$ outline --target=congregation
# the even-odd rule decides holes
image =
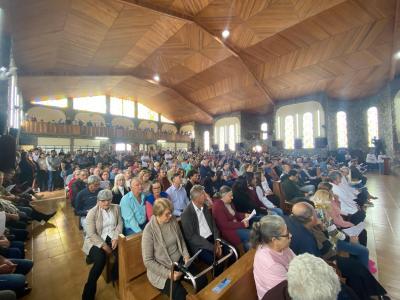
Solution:
[[[0,175],[0,214],[7,229],[1,234],[0,247],[1,261],[0,290],[10,290],[19,297],[30,292],[25,276],[33,266],[33,261],[24,259],[24,243],[28,238],[27,225],[33,220],[46,223],[56,213],[45,215],[36,210],[34,203],[41,196],[36,192],[51,191],[61,188],[66,190],[68,200],[79,219],[84,241],[83,250],[87,254],[86,263],[92,265],[82,292],[82,299],[95,299],[97,282],[109,258],[113,257],[114,263],[110,274],[112,282],[118,280],[118,236],[142,233],[142,255],[149,282],[167,296],[172,295],[172,299],[186,299],[187,291],[181,281],[185,279],[185,271],[195,275],[201,271],[196,263],[186,269],[169,272],[173,262],[184,264],[197,252],[197,260],[213,269],[215,277],[236,261],[232,256],[220,266],[214,261],[227,255],[231,246],[242,254],[254,247],[254,279],[259,299],[370,299],[376,297],[387,299],[386,292],[373,275],[377,270],[369,255],[364,221],[368,207],[373,206],[374,197],[365,186],[367,179],[365,171],[356,158],[318,157],[273,156],[266,152],[223,152],[147,151],[128,153],[81,151],[66,153],[53,151],[46,153],[38,147],[27,152],[17,152],[17,168]],[[208,279],[204,274],[196,279],[196,291],[200,290],[207,285]],[[308,286],[315,284],[315,289],[305,291],[306,277]],[[275,189],[278,182],[284,192],[279,194]],[[324,285],[323,295],[317,292],[320,284]]]

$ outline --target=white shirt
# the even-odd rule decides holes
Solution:
[[[262,188],[259,186],[256,187],[256,192],[259,200],[268,208],[273,208],[275,207],[273,203],[265,196],[264,195]]]
[[[200,210],[192,201],[192,204],[196,212],[196,214],[198,219],[200,236],[204,237],[202,238],[207,238],[212,235],[212,233],[210,229],[206,219],[203,212],[203,206]]]
[[[112,238],[114,229],[115,229],[116,225],[115,218],[113,214],[109,208],[109,210],[101,209],[102,212],[103,224],[101,235],[101,238],[105,241],[108,235],[111,239]]]
[[[343,188],[338,185],[332,183],[332,189],[333,193],[337,195],[339,199],[341,206],[341,213],[344,215],[351,215],[357,212],[358,211],[358,207],[356,203],[353,199],[354,199],[354,196],[345,191]]]
[[[123,186],[118,186],[118,189],[122,196],[126,195],[125,194],[125,190]]]

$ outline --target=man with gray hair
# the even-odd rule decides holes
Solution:
[[[210,266],[214,261],[214,248],[215,240],[220,237],[220,234],[212,216],[206,204],[207,200],[207,195],[202,185],[195,185],[191,188],[190,193],[191,203],[186,207],[181,216],[181,221],[184,235],[192,254],[196,253],[199,249],[203,249],[199,256],[200,259]],[[222,256],[222,247],[218,242],[215,255],[218,257]],[[222,270],[217,270],[218,272]]]
[[[295,257],[295,258],[290,262],[287,275],[288,279],[288,290],[289,294],[293,300],[336,300],[341,288],[339,279],[334,269],[323,260],[310,254],[306,253]]]
[[[86,221],[85,223],[86,216],[88,211],[96,205],[97,201],[97,196],[100,190],[100,177],[93,175],[88,177],[87,183],[87,187],[78,193],[76,200],[76,206],[75,213],[81,217],[81,225],[85,231],[85,227]]]

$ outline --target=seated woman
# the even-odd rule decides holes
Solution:
[[[258,215],[265,215],[268,213],[266,208],[262,205],[257,205],[252,199],[249,193],[249,189],[248,187],[246,178],[240,176],[235,182],[232,187],[233,197],[233,202],[235,205],[237,211],[245,213],[251,213],[255,209]]]
[[[113,254],[117,259],[117,249],[118,237],[122,232],[123,223],[121,218],[119,206],[111,203],[112,199],[112,194],[110,190],[101,190],[97,196],[97,205],[90,209],[86,217],[86,235],[83,247],[83,251],[87,254],[87,262],[94,263],[89,273],[88,278],[83,291],[82,299],[95,299],[97,281],[101,274],[106,263],[107,256]],[[112,279],[116,281],[118,272],[117,267],[118,263],[116,261],[112,273]]]
[[[112,201],[113,204],[117,204],[119,205],[122,198],[125,194],[129,193],[129,189],[125,187],[125,178],[124,174],[117,174],[114,181],[114,186],[112,189],[113,198]]]
[[[152,182],[150,181],[151,173],[149,170],[145,169],[143,170],[141,170],[138,177],[142,185],[142,192],[147,195],[149,193],[151,185]]]
[[[183,273],[179,271],[174,271],[171,279],[171,265],[175,262],[187,262],[189,259],[189,254],[182,234],[176,219],[172,216],[173,208],[172,204],[168,199],[160,198],[154,202],[153,209],[153,215],[143,231],[142,240],[142,255],[144,264],[147,270],[147,276],[150,283],[164,294],[169,295],[170,291],[170,285],[172,279],[173,291],[172,299],[177,300],[185,300],[187,292],[181,283]],[[205,277],[200,277],[198,283],[199,290],[207,284]],[[189,268],[189,272],[196,274],[193,264]]]
[[[276,215],[272,215],[270,216],[264,216],[260,221],[253,224],[250,237],[253,247],[257,249],[254,259],[254,267],[253,272],[257,291],[258,299],[262,299],[268,291],[283,281],[287,279],[287,272],[289,264],[295,255],[289,247],[291,239],[291,234],[290,234],[283,218]]]
[[[161,190],[161,183],[158,181],[153,181],[153,182],[150,188],[150,194],[147,195],[145,199],[146,212],[147,220],[150,220],[152,215],[153,215],[153,205],[155,201],[156,200],[160,198],[167,198],[169,197],[167,193],[162,191]]]
[[[250,248],[249,245],[250,230],[248,229],[249,225],[248,221],[244,220],[248,215],[244,213],[237,212],[234,207],[232,203],[233,196],[231,188],[227,186],[222,186],[219,193],[221,199],[216,199],[213,204],[212,211],[213,216],[215,220],[217,226],[220,231],[222,238],[226,240],[237,248],[241,242],[246,252]]]
[[[254,175],[254,179],[252,180],[251,184],[255,190],[258,198],[268,209],[271,214],[277,214],[281,216],[283,216],[283,210],[276,206],[279,206],[279,197],[273,194],[272,190],[270,189],[267,181],[264,175],[260,172],[256,172]]]
[[[106,169],[102,171],[101,174],[100,188],[103,189],[109,189],[111,188],[111,184],[109,178],[109,173],[107,169]]]

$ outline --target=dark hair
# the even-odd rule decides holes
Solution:
[[[247,185],[251,185],[251,183],[254,178],[254,173],[252,172],[246,172],[245,174]]]
[[[192,169],[190,170],[189,171],[187,175],[187,179],[188,177],[189,179],[195,175],[200,173],[196,170],[194,169]]]
[[[298,175],[298,171],[293,169],[289,171],[288,174],[289,178],[290,176],[294,176]]]
[[[155,194],[153,192],[153,185],[155,184],[159,184],[161,189],[162,189],[162,186],[160,181],[156,180],[155,180],[151,183],[150,188],[150,190],[149,190],[151,194]]]

